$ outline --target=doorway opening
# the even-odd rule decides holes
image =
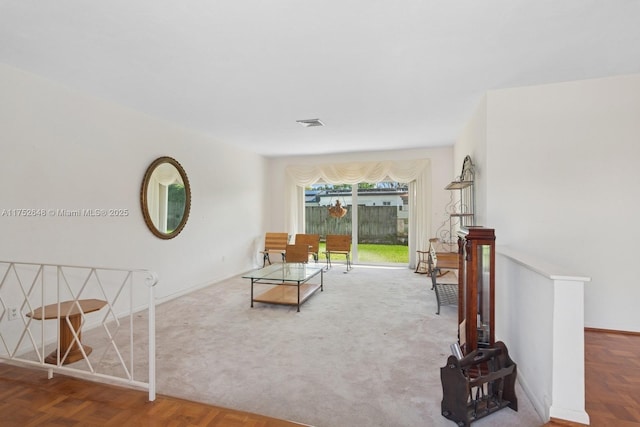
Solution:
[[[352,258],[355,263],[368,264],[394,264],[408,265],[409,261],[408,239],[409,233],[409,195],[408,184],[391,181],[384,181],[375,183],[362,182],[357,185],[317,183],[305,188],[305,232],[311,234],[319,234],[321,239],[320,253],[324,250],[323,243],[327,234],[346,234],[352,236]],[[339,212],[344,208],[347,212]]]

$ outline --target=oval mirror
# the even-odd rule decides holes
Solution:
[[[146,169],[141,190],[141,202],[144,219],[147,225],[153,234],[162,239],[170,239],[178,235],[184,227],[188,218],[190,210],[190,188],[187,176],[181,165],[174,159],[170,157],[159,157]]]

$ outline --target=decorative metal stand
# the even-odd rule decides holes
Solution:
[[[507,348],[503,342],[499,341],[492,347],[475,350],[459,360],[456,356],[449,356],[446,366],[441,368],[441,377],[443,392],[441,407],[442,415],[462,426],[468,427],[473,422],[506,407],[517,411],[517,398],[515,394],[515,383],[517,372],[516,365],[509,357]]]
[[[440,225],[436,230],[435,234],[438,241],[445,251],[451,252],[455,251],[456,241],[455,235],[457,230],[466,228],[475,224],[475,214],[474,170],[474,166],[470,156],[466,156],[463,163],[461,174],[453,181],[444,188],[451,191],[450,200],[445,207],[444,219]],[[458,197],[455,197],[455,191],[459,191]]]

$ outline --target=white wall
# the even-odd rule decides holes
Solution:
[[[593,281],[585,286],[585,326],[589,327],[640,332],[640,320],[636,308],[640,293],[633,260],[638,232],[635,225],[639,204],[637,195],[640,178],[636,169],[640,151],[640,74],[607,78],[493,91],[487,93],[486,109],[486,159],[475,160],[486,181],[486,225],[496,228],[497,242],[561,266],[573,274],[591,277]]]
[[[256,240],[263,238],[264,175],[266,163],[264,157],[217,142],[212,139],[128,109],[86,96],[19,70],[0,65],[0,145],[2,154],[0,172],[0,210],[17,208],[50,209],[113,208],[129,210],[129,216],[100,218],[72,217],[20,217],[0,216],[3,237],[0,252],[0,260],[151,269],[159,274],[158,296],[162,298],[217,281],[254,267]],[[152,235],[145,225],[140,209],[140,188],[145,170],[154,159],[164,155],[174,157],[185,169],[191,184],[192,194],[191,214],[182,233],[172,240],[162,240]]]
[[[474,165],[474,182],[475,202],[474,223],[477,225],[486,225],[486,200],[487,186],[485,169],[487,165],[486,154],[486,146],[487,142],[486,138],[487,122],[486,96],[483,97],[474,114],[463,129],[454,147],[454,168],[455,176],[451,179],[456,179],[461,175],[464,158],[469,155]]]
[[[284,204],[285,174],[286,167],[292,165],[316,165],[336,163],[392,160],[431,159],[431,173],[432,191],[431,198],[432,208],[431,213],[432,235],[445,218],[445,206],[449,201],[450,193],[443,188],[451,182],[452,168],[452,146],[445,147],[405,150],[395,150],[391,151],[321,155],[313,156],[296,156],[272,158],[268,159],[268,180],[272,189],[270,195],[271,202],[268,206],[268,228],[274,231],[286,229]]]

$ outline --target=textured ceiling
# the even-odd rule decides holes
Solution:
[[[32,72],[76,89],[207,134],[215,140],[271,156],[362,151],[451,145],[487,90],[601,77],[640,72],[640,0],[447,0],[397,0],[393,1],[359,0],[224,0],[116,0],[102,1],[70,0],[0,0],[0,62]],[[303,128],[295,120],[320,118],[327,126]]]

